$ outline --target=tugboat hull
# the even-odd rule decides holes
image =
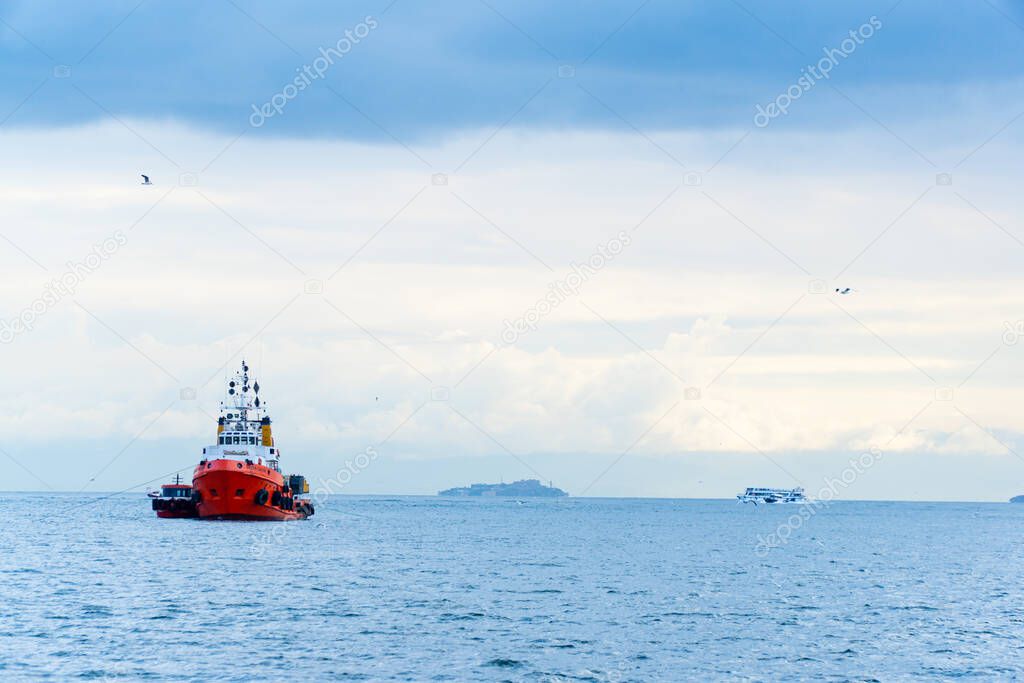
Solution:
[[[191,500],[185,499],[154,499],[152,503],[153,510],[156,512],[158,518],[196,518],[198,515],[195,504]]]
[[[262,463],[246,460],[219,459],[200,462],[195,471],[193,481],[198,517],[206,519],[264,521],[283,521],[305,519],[314,513],[312,503],[294,498],[295,492],[289,489],[280,473]]]

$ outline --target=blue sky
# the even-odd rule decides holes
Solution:
[[[540,87],[547,85],[515,118],[520,124],[570,127],[623,125],[618,116],[645,128],[746,126],[756,104],[768,101],[791,83],[801,70],[874,14],[884,26],[861,53],[835,70],[831,82],[893,126],[955,104],[964,90],[1019,79],[1024,61],[1018,4],[1002,0],[931,3],[912,0],[859,3],[777,2],[668,3],[467,1],[441,4],[415,1],[282,5],[270,2],[142,2],[131,0],[69,11],[62,2],[2,2],[0,110],[11,111],[62,63],[73,67],[73,80],[48,82],[7,125],[67,124],[102,119],[106,114],[70,85],[75,84],[111,112],[124,117],[168,117],[230,132],[244,129],[251,104],[264,102],[293,77],[294,73],[366,16],[376,16],[381,26],[330,71],[326,82],[386,130],[408,141],[420,141],[469,127],[483,127],[507,121]],[[386,138],[386,134],[325,87],[313,87],[286,116],[258,132],[266,135]],[[821,88],[783,126],[859,125],[866,116],[831,89]],[[574,65],[575,79],[557,79],[557,66]]]
[[[116,490],[192,463],[211,439],[224,365],[245,355],[259,372],[289,466],[317,480],[333,478],[346,459],[372,446],[382,455],[345,493],[424,493],[481,480],[538,476],[587,495],[729,496],[748,484],[817,486],[869,447],[887,456],[844,497],[1001,500],[1024,490],[1024,426],[1019,410],[1024,309],[1019,159],[1024,151],[1022,3],[999,0],[940,2],[512,2],[507,1],[324,3],[130,1],[71,8],[67,2],[0,2],[0,207],[0,266],[8,276],[0,285],[0,469],[21,489]],[[510,344],[501,337],[508,324],[536,313],[541,300],[623,233],[630,244]],[[350,30],[366,36],[257,127],[250,117]],[[47,286],[120,233],[124,242],[56,301],[42,301]],[[822,79],[800,85],[804,69],[872,21],[878,26]],[[802,94],[761,127],[754,114],[796,87]],[[5,326],[35,306],[32,329],[5,338]]]

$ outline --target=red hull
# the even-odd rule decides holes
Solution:
[[[294,499],[293,492],[286,490],[283,476],[279,472],[259,463],[229,459],[216,459],[200,463],[194,471],[193,488],[199,495],[197,507],[199,517],[205,519],[226,519],[264,521],[281,521],[305,519],[314,512],[309,502]]]
[[[156,514],[160,518],[182,519],[187,518],[194,518],[198,516],[194,512],[182,511],[176,511],[158,510]]]
[[[170,518],[175,519],[192,518],[196,518],[198,514],[196,507],[191,499],[179,497],[165,498],[161,498],[152,499],[152,508],[156,513],[159,518]]]

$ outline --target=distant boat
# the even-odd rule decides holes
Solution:
[[[555,487],[542,485],[540,481],[535,479],[517,481],[509,484],[502,483],[498,484],[485,484],[479,483],[466,487],[457,487],[441,491],[437,494],[441,496],[466,497],[564,497],[569,493]]]
[[[737,499],[741,502],[746,503],[753,503],[756,505],[760,503],[772,504],[779,503],[805,503],[809,502],[805,495],[803,488],[785,489],[766,488],[756,487],[748,487],[743,494],[737,495]]]

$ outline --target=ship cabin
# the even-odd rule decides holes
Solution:
[[[154,493],[149,493],[150,497],[158,497],[168,499],[190,499],[194,488],[188,484],[182,483],[180,474],[177,474],[173,483],[162,484],[159,496]]]
[[[275,447],[268,416],[258,420],[249,420],[233,416],[230,420],[224,417],[218,419],[217,443],[203,449],[204,461],[221,458],[237,459],[264,465],[275,470],[279,469],[279,449]]]
[[[165,498],[190,498],[192,494],[192,488],[190,485],[182,484],[164,484],[161,488],[161,492],[160,497]]]
[[[218,445],[263,445],[261,435],[258,431],[225,431],[218,435]]]
[[[222,455],[256,455],[272,459],[276,459],[278,449],[274,447],[272,439],[267,442],[260,430],[250,430],[229,428],[217,435],[217,444],[206,451],[211,454],[218,452]]]

